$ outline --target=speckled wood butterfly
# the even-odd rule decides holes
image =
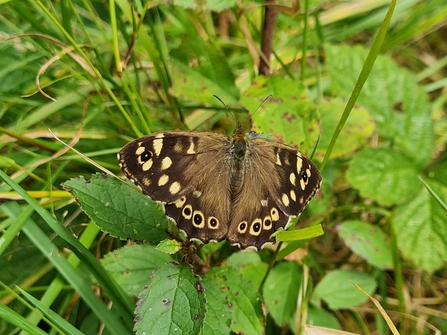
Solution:
[[[199,240],[204,243],[226,239],[230,244],[245,248],[260,249],[268,243],[275,243],[275,238],[270,236],[280,228],[287,228],[291,218],[300,214],[319,188],[322,180],[320,173],[312,161],[294,148],[265,138],[256,133],[246,134],[239,122],[232,137],[210,132],[180,131],[159,132],[130,142],[119,151],[118,160],[124,174],[137,185],[153,200],[164,204],[165,212],[190,239]]]

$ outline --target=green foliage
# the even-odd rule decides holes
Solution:
[[[133,327],[138,334],[297,334],[309,324],[362,333],[383,328],[378,311],[375,318],[357,308],[373,306],[353,282],[372,295],[379,295],[387,311],[406,313],[434,324],[443,333],[447,332],[444,301],[418,309],[411,299],[442,295],[447,261],[447,180],[445,95],[445,39],[441,30],[447,9],[445,1],[399,1],[393,14],[389,1],[337,3],[304,2],[301,9],[282,3],[274,31],[264,31],[265,6],[257,1],[200,1],[148,2],[1,1],[0,10],[0,178],[6,182],[0,185],[0,280],[2,287],[0,305],[0,334],[22,330],[35,334],[57,333],[76,334],[131,334]],[[128,140],[157,130],[186,129],[209,130],[231,134],[238,119],[248,126],[248,112],[253,113],[253,130],[301,149],[322,167],[323,186],[296,224],[299,228],[276,235],[283,242],[278,250],[240,251],[223,242],[204,246],[172,238],[166,231],[178,236],[177,228],[165,218],[161,204],[154,203],[128,183],[97,173],[97,169],[54,140],[48,128],[87,156],[118,175],[117,152]],[[272,34],[271,76],[259,76],[260,42],[265,33]],[[425,333],[414,325],[404,329],[404,320],[393,319],[405,334]]]

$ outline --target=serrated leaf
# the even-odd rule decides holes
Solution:
[[[175,263],[167,263],[154,273],[151,285],[147,287],[141,292],[135,313],[136,314],[134,331],[138,334],[199,334],[203,328],[205,318],[206,308],[205,292],[204,287],[199,277],[193,274],[191,268],[187,265],[179,265]]]
[[[331,159],[347,156],[357,150],[365,144],[367,139],[373,134],[376,128],[376,124],[372,115],[368,110],[360,106],[356,106],[352,111],[339,136],[331,155]],[[340,99],[324,99],[319,106],[319,110],[321,121],[321,133],[317,148],[314,157],[322,160],[326,152],[334,132],[343,112],[346,102]]]
[[[354,286],[352,282],[356,283],[358,285],[366,292],[371,295],[374,293],[377,285],[374,279],[370,275],[351,270],[337,270],[327,274],[316,286],[312,298],[314,300],[322,300],[326,302],[331,309],[341,309],[350,308],[361,305],[368,300],[368,297],[365,295]]]
[[[211,270],[207,275],[219,288],[225,295],[228,301],[227,306],[231,310],[232,314],[231,330],[236,333],[250,334],[251,335],[263,334],[264,328],[264,317],[262,311],[260,299],[257,291],[253,284],[246,281],[237,271],[232,268],[220,268]]]
[[[165,264],[173,261],[172,257],[164,253],[157,250],[152,246],[148,244],[137,244],[139,245],[127,246],[113,251],[104,256],[102,260],[103,265],[127,294],[136,296],[142,291],[143,287],[151,282],[150,278],[153,272]]]
[[[446,265],[447,255],[447,242],[446,238],[447,234],[447,213],[433,196],[429,193],[427,189],[423,188],[415,197],[395,208],[395,217],[394,222],[396,231],[398,232],[397,239],[398,246],[404,257],[412,261],[415,265],[424,270],[431,272],[441,268]],[[438,195],[442,199],[447,203],[447,187],[440,183],[433,181],[427,181],[429,185]]]
[[[434,144],[433,127],[427,95],[423,88],[418,85],[413,75],[407,71],[398,67],[393,61],[385,56],[379,56],[375,62],[373,70],[370,74],[358,98],[358,103],[368,108],[371,112],[379,126],[378,130],[380,135],[392,139],[404,153],[415,161],[420,168],[425,166],[430,162]],[[339,46],[326,45],[326,51],[328,72],[331,78],[334,95],[348,97],[352,91],[369,50],[361,47]]]
[[[314,146],[317,140],[319,132],[319,124],[318,112],[305,87],[299,82],[292,81],[282,76],[271,76],[269,77],[259,77],[254,80],[251,87],[245,92],[241,98],[241,104],[245,106],[253,114],[253,120],[255,124],[255,131],[259,132],[262,131],[271,136],[277,141],[295,147],[305,153]],[[259,109],[261,102],[272,93],[272,97],[265,101]]]
[[[202,334],[205,335],[225,335],[230,334],[231,330],[230,328],[231,318],[231,309],[227,305],[225,299],[225,295],[216,284],[208,275],[203,278],[203,284],[205,288],[207,303],[207,313],[204,328]]]
[[[166,237],[165,232],[167,228],[167,219],[160,205],[152,201],[146,196],[134,190],[127,185],[113,178],[99,174],[94,174],[90,180],[86,181],[83,177],[72,179],[63,183],[63,187],[73,195],[76,199],[85,213],[91,218],[100,229],[115,237],[125,239],[146,240],[151,243],[157,243]]]
[[[413,162],[405,156],[394,151],[386,149],[376,148],[368,148],[356,154],[352,160],[346,175],[346,179],[351,183],[353,187],[359,190],[361,195],[373,199],[378,203],[387,206],[400,203],[412,195],[417,189],[421,187],[418,177],[418,172],[417,168]]]
[[[274,267],[267,278],[263,290],[264,301],[272,317],[279,326],[284,326],[289,322],[296,312],[297,300],[298,295],[302,282],[303,272],[301,267],[296,262],[281,262]]]
[[[386,236],[380,228],[361,221],[346,221],[337,226],[339,235],[343,240],[347,246],[357,254],[366,259],[370,263],[379,268],[384,269],[389,269],[393,267],[393,258],[391,250],[389,238]]]

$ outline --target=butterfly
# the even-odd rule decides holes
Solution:
[[[185,131],[174,131],[160,132],[139,138],[125,145],[118,153],[119,164],[126,177],[131,180],[151,199],[164,205],[165,212],[191,240],[198,240],[204,243],[226,240],[231,244],[244,248],[261,249],[267,244],[275,243],[275,238],[270,236],[280,228],[286,229],[290,224],[290,219],[299,215],[318,190],[322,181],[321,175],[314,163],[301,152],[291,147],[266,138],[256,133],[246,134],[240,121],[232,136],[209,132]]]

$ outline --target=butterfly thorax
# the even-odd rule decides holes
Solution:
[[[242,127],[241,123],[239,122],[234,132],[232,139],[232,144],[231,151],[232,155],[231,172],[231,176],[230,185],[232,197],[237,197],[243,185],[246,168],[247,157],[246,156],[249,151],[249,140]]]

